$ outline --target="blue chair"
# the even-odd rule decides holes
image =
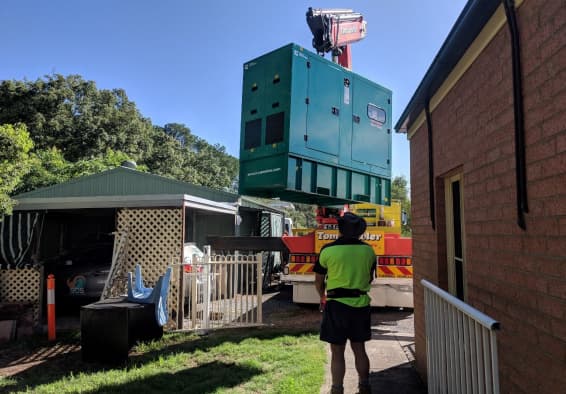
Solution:
[[[132,278],[132,273],[128,272],[128,301],[135,303],[155,304],[155,316],[157,321],[160,326],[164,326],[167,322],[168,318],[167,307],[167,298],[171,276],[172,268],[170,267],[167,268],[165,274],[159,277],[154,288],[149,288],[144,286],[143,283],[140,265],[136,265],[134,278]]]
[[[159,287],[159,291],[156,295],[155,304],[156,308],[155,312],[157,321],[160,326],[164,326],[167,322],[168,318],[167,303],[167,299],[172,269],[171,267],[168,267],[164,275],[160,277],[161,283]]]
[[[145,303],[152,303],[147,301],[150,298],[154,288],[148,288],[144,286],[142,276],[141,270],[141,266],[139,264],[135,266],[135,274],[132,280],[132,272],[128,272],[128,301],[132,302]]]

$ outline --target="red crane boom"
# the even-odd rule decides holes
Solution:
[[[332,52],[333,61],[350,70],[352,66],[350,44],[362,40],[366,34],[366,22],[361,14],[349,9],[317,9],[309,8],[306,14],[307,22],[313,35],[313,46],[319,54],[323,54],[327,52]]]

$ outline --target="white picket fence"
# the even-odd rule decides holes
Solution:
[[[420,280],[424,287],[425,305],[428,394],[444,393],[449,394],[499,394],[498,356],[497,349],[496,332],[499,328],[498,322],[443,290],[425,280]]]
[[[244,255],[210,255],[210,249],[205,246],[205,255],[201,259],[195,256],[191,259],[192,264],[184,266],[182,283],[183,305],[181,309],[183,316],[183,329],[196,330],[205,330],[217,328],[251,326],[262,325],[262,254]]]

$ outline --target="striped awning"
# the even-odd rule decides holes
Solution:
[[[16,212],[12,215],[0,216],[0,265],[5,268],[19,268],[31,264],[30,260],[25,258],[33,239],[34,233],[37,229],[40,221],[40,213],[34,212]]]

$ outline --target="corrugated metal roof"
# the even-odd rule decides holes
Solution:
[[[71,180],[67,182],[34,190],[14,196],[13,199],[20,200],[76,197],[113,196],[182,195],[189,195],[213,201],[234,203],[238,201],[237,194],[191,184],[136,170],[123,167],[119,167],[103,172]]]

